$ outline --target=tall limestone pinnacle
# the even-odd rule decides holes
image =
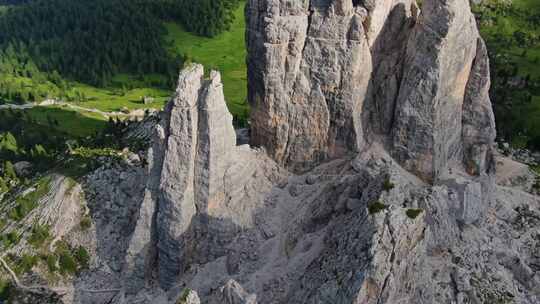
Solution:
[[[153,146],[149,152],[149,165],[146,192],[139,213],[136,227],[131,239],[125,262],[126,285],[128,292],[136,291],[152,278],[157,277],[160,286],[165,289],[171,288],[191,263],[201,263],[222,253],[219,243],[233,236],[236,230],[251,220],[245,215],[258,205],[252,202],[250,206],[244,206],[244,198],[252,189],[263,192],[269,182],[262,173],[258,179],[251,178],[254,172],[261,170],[270,175],[276,167],[263,154],[248,147],[236,145],[236,135],[232,122],[233,118],[226,106],[220,74],[212,70],[207,79],[204,74],[203,65],[193,64],[184,69],[180,74],[175,95],[167,105],[160,123],[156,126]]]
[[[325,160],[365,150],[375,141],[381,142],[404,167],[426,180],[437,180],[446,174],[449,166],[463,166],[466,171],[475,175],[488,173],[492,166],[492,146],[495,136],[494,119],[487,91],[489,87],[488,57],[467,0],[425,0],[421,9],[412,0],[320,0],[314,1],[264,0],[250,0],[247,9],[248,80],[249,98],[252,109],[252,144],[264,146],[276,161],[296,171],[308,170]]]
[[[180,73],[176,94],[168,104],[161,124],[157,126],[150,167],[150,175],[147,187],[147,192],[139,218],[140,229],[135,229],[135,236],[130,247],[127,264],[129,272],[138,271],[140,277],[149,276],[145,268],[151,267],[149,260],[156,259],[161,283],[166,286],[170,281],[178,276],[188,256],[189,239],[193,233],[194,219],[197,213],[207,213],[209,208],[216,208],[217,202],[224,202],[225,193],[223,178],[230,153],[236,147],[236,137],[232,122],[232,117],[225,104],[220,76],[218,72],[211,72],[209,80],[205,79],[202,65],[192,65]],[[144,257],[141,261],[139,255]]]

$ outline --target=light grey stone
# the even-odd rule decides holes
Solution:
[[[252,108],[252,144],[265,147],[271,157],[279,163],[296,172],[304,172],[329,159],[365,151],[374,141],[384,145],[405,168],[427,181],[433,182],[444,176],[454,164],[463,165],[471,175],[493,174],[493,145],[495,136],[494,119],[488,94],[489,84],[489,66],[484,44],[478,33],[475,20],[467,0],[425,0],[421,12],[415,1],[406,0],[358,1],[319,0],[290,2],[286,0],[262,1],[249,0],[246,11],[248,58],[248,98]]]

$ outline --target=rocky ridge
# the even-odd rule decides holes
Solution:
[[[264,151],[234,145],[230,115],[226,109],[217,73],[211,73],[210,79],[205,79],[201,66],[195,65],[182,72],[176,97],[168,106],[165,117],[157,128],[156,143],[151,153],[154,160],[150,168],[161,174],[156,199],[147,200],[152,208],[142,208],[138,222],[147,236],[143,252],[145,266],[124,278],[128,299],[143,301],[150,291],[163,290],[162,297],[173,303],[184,300],[188,303],[445,303],[488,302],[498,300],[533,303],[539,299],[540,278],[536,265],[539,229],[533,224],[540,214],[539,198],[513,189],[496,186],[493,171],[471,172],[459,164],[433,184],[415,171],[402,166],[387,152],[385,144],[374,141],[365,151],[324,162],[303,175],[290,174],[264,156]],[[242,158],[244,180],[236,179],[239,151],[247,152]],[[179,177],[190,181],[168,200],[166,192],[185,183],[172,180]],[[220,121],[215,126],[222,136],[214,142],[207,121]],[[206,195],[208,186],[217,180],[216,195]],[[471,137],[483,135],[468,122]],[[179,153],[177,146],[192,149],[193,153]],[[206,112],[208,102],[215,103],[215,111]],[[141,239],[135,232],[130,243],[137,244]],[[175,161],[172,156],[190,157],[188,161]],[[210,158],[216,151],[228,158]],[[169,212],[178,212],[174,218],[164,216]],[[181,232],[171,238],[171,229]],[[235,180],[224,187],[222,181]],[[127,254],[128,266],[133,255]],[[185,164],[192,164],[186,172]]]

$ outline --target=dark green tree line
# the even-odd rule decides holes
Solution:
[[[98,86],[104,86],[109,84],[113,75],[120,72],[141,74],[146,73],[175,74],[180,62],[166,51],[163,39],[164,29],[160,20],[144,2],[132,0],[41,0],[13,7],[0,18],[0,48],[5,49],[12,46],[17,53],[27,52],[37,67],[47,72],[58,71],[64,76]]]

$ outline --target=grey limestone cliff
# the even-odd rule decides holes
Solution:
[[[426,180],[435,180],[447,173],[449,161],[467,165],[472,174],[486,173],[492,160],[491,146],[494,140],[494,121],[487,93],[489,85],[486,53],[467,0],[426,0],[420,11],[415,1],[397,0],[375,1],[330,0],[308,1],[261,1],[253,0],[248,2],[247,22],[249,100],[252,106],[252,144],[264,146],[276,161],[298,172],[309,169],[326,160],[365,150],[375,141],[381,141],[400,163]],[[481,122],[472,123],[471,117]]]

